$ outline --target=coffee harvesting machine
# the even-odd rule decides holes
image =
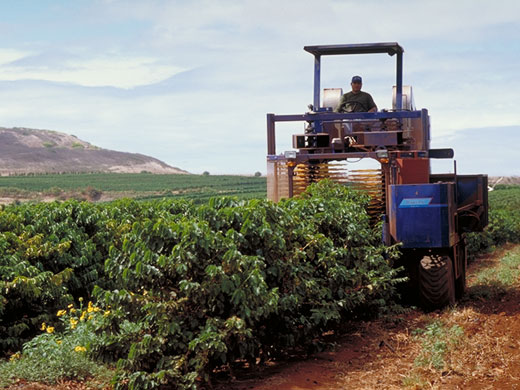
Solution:
[[[431,174],[430,159],[453,159],[453,149],[430,149],[430,122],[427,109],[415,109],[411,86],[403,86],[403,49],[397,42],[384,43],[305,46],[304,50],[314,55],[314,85],[313,102],[307,113],[294,115],[267,114],[267,184],[268,198],[274,201],[299,195],[310,184],[325,178],[366,191],[371,199],[368,209],[372,221],[382,221],[382,240],[388,245],[401,243],[402,262],[408,272],[411,282],[423,305],[432,309],[452,304],[465,292],[467,261],[465,233],[481,231],[488,223],[487,175],[460,175],[456,173],[456,164],[453,160],[454,173]],[[333,110],[342,95],[341,88],[320,88],[321,58],[325,56],[367,54],[384,53],[396,57],[396,84],[393,88],[392,109],[375,112],[356,112],[338,113]],[[293,134],[292,139],[293,150],[280,154],[276,153],[276,125],[280,122],[303,122],[302,134]],[[354,164],[351,160],[373,159],[379,169],[350,169]]]

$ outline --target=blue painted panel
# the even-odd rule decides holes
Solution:
[[[404,248],[430,248],[449,247],[451,242],[451,236],[453,232],[453,215],[455,207],[452,195],[454,185],[447,183],[440,184],[396,185],[390,186],[390,229],[394,240],[402,243]]]

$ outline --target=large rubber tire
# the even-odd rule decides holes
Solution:
[[[448,305],[453,305],[456,299],[455,290],[455,281],[452,261],[450,256],[432,255],[422,257],[419,263],[418,272],[419,292],[421,304],[425,309],[432,310],[442,308]]]

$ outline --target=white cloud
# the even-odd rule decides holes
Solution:
[[[65,59],[60,68],[48,67],[45,63],[29,65],[8,64],[0,67],[0,80],[8,81],[25,80],[38,80],[68,83],[91,87],[104,86],[110,86],[120,88],[129,88],[156,83],[166,79],[184,70],[174,65],[165,65],[158,63],[156,59],[145,57],[124,57],[116,55],[112,56],[107,55],[98,58],[80,59]],[[15,52],[9,58],[15,58]],[[19,55],[16,59],[23,58]]]
[[[154,45],[180,45],[186,48],[192,43],[200,44],[206,47],[230,49],[238,42],[253,42],[260,32],[272,39],[269,43],[259,37],[254,43],[273,47],[300,38],[308,44],[319,43],[369,42],[373,39],[391,41],[397,37],[413,40],[435,37],[443,37],[455,41],[480,38],[477,30],[498,24],[519,22],[517,0],[503,0],[499,2],[491,2],[483,0],[439,0],[433,1],[397,0],[387,4],[381,1],[358,1],[354,0],[322,1],[318,7],[314,1],[286,0],[282,2],[275,0],[243,0],[239,2],[230,0],[160,1],[138,1],[118,0],[109,3],[110,16],[128,17],[149,21],[153,24],[151,32],[155,37]]]
[[[7,64],[18,60],[28,56],[32,54],[31,52],[7,48],[0,48],[0,66],[4,64]]]

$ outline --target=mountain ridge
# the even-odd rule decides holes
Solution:
[[[69,134],[52,130],[35,129],[22,127],[16,127],[12,128],[0,127],[0,176],[26,174],[102,172],[129,173],[137,173],[144,172],[160,174],[188,174],[188,172],[179,168],[171,166],[155,158],[141,154],[116,151],[100,148]]]

